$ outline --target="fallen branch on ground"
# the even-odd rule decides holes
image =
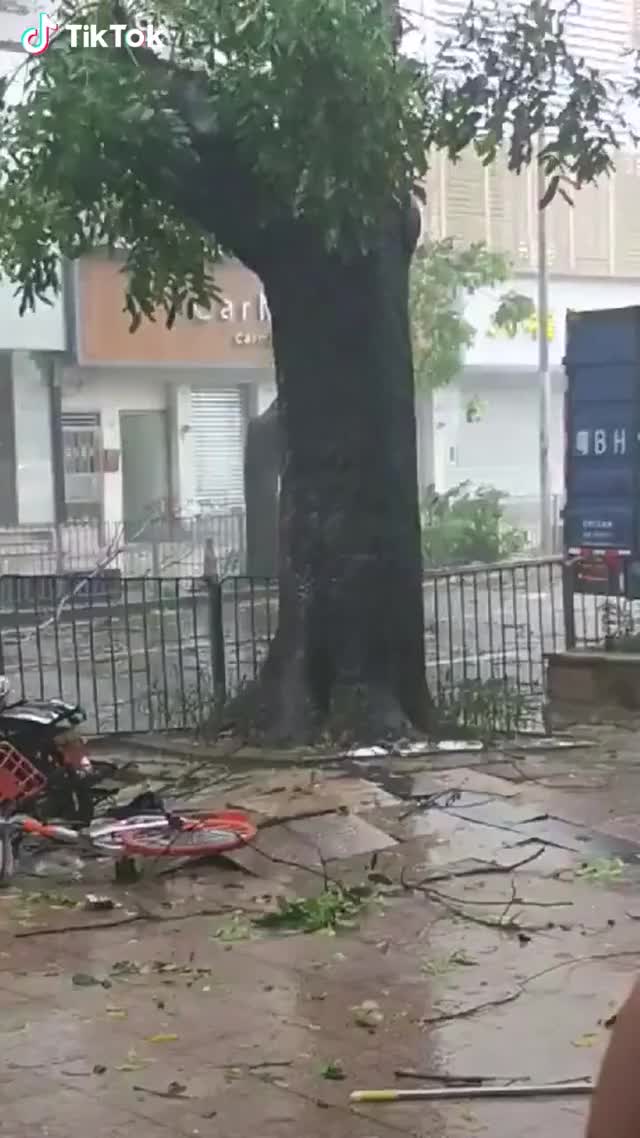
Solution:
[[[436,883],[440,881],[471,876],[482,876],[486,874],[505,874],[513,872],[531,863],[540,857],[545,852],[545,848],[543,844],[535,852],[520,860],[503,866],[495,862],[484,863],[480,866],[458,872],[443,871],[439,873],[430,874],[419,882],[416,887],[430,883]]]
[[[455,1076],[444,1073],[426,1072],[409,1068],[402,1068],[394,1070],[394,1077],[400,1079],[404,1078],[436,1083],[449,1086],[479,1086],[490,1084],[510,1085],[531,1082],[531,1076],[490,1076],[486,1075],[480,1076]],[[566,1085],[569,1080],[565,1079],[554,1080],[553,1085]],[[590,1075],[575,1078],[575,1082],[588,1082]]]
[[[338,813],[344,813],[340,807],[331,807],[318,810],[308,811],[301,811],[287,816],[283,816],[268,818],[256,824],[259,831],[281,825],[285,825],[291,822],[300,821],[322,817]],[[236,807],[240,809],[246,809],[242,807]]]
[[[459,1019],[470,1018],[482,1011],[495,1007],[499,1007],[512,1002],[519,998],[524,993],[524,986],[519,988],[501,997],[484,1001],[478,1004],[469,1006],[450,1013],[443,1013],[432,1016],[423,1017],[420,1022],[424,1025],[434,1025]]]
[[[218,1067],[214,1066],[213,1069],[224,1070],[231,1070],[244,1069],[248,1071],[254,1071],[271,1068],[279,1068],[292,1067],[294,1060],[266,1060],[247,1064],[246,1060],[235,1063],[231,1063],[223,1064]]]
[[[22,939],[32,937],[91,931],[95,931],[127,925],[142,921],[163,923],[186,920],[201,917],[218,916],[238,912],[238,906],[227,905],[223,907],[207,908],[188,913],[163,915],[142,910],[134,914],[129,914],[121,918],[106,921],[63,926],[48,926],[25,930],[14,933],[14,939]],[[262,913],[262,910],[246,910],[247,913],[254,912]]]
[[[540,932],[545,926],[528,926],[511,919],[507,919],[509,912],[517,902],[515,895],[515,887],[512,882],[512,896],[500,917],[486,918],[473,913],[450,902],[445,895],[423,884],[407,881],[403,868],[400,875],[400,883],[405,890],[422,892],[429,899],[442,906],[452,915],[475,924],[505,932],[522,933]],[[472,900],[463,899],[462,904],[474,904]]]
[[[399,1079],[405,1078],[415,1080],[438,1083],[451,1086],[464,1085],[483,1085],[488,1082],[497,1082],[506,1081],[497,1077],[479,1076],[453,1076],[445,1073],[439,1074],[431,1072],[426,1072],[409,1068],[399,1068],[394,1071],[394,1078]],[[526,1077],[514,1079],[512,1081],[525,1081]]]
[[[133,1085],[132,1089],[134,1092],[147,1094],[164,1099],[177,1100],[185,1100],[191,1097],[183,1091],[169,1089],[165,1091],[160,1091],[150,1088],[146,1088],[139,1085]]]
[[[518,983],[517,988],[512,992],[504,996],[449,1013],[444,1012],[434,1017],[425,1017],[420,1021],[424,1024],[433,1025],[465,1018],[470,1018],[482,1011],[507,1004],[513,1002],[525,993],[529,986],[537,980],[562,969],[593,961],[618,959],[640,956],[640,948],[631,950],[620,950],[609,953],[599,953],[589,954],[557,963],[528,976]]]
[[[89,573],[83,574],[72,590],[67,593],[60,599],[52,616],[36,627],[32,633],[20,638],[21,643],[26,643],[53,625],[57,625],[66,606],[81,592],[85,585],[110,565],[123,551],[127,544],[136,541],[153,521],[160,520],[156,517],[149,517],[128,541],[121,541],[124,537],[124,524],[118,535],[113,538],[104,555]]]
[[[485,899],[479,900],[462,897],[454,897],[435,889],[429,891],[436,899],[463,905],[469,904],[475,906],[497,906],[504,903],[504,899]],[[508,904],[509,909],[515,904],[525,906],[543,908],[549,908],[572,907],[573,902],[568,901],[564,902],[560,901],[548,902],[530,900],[513,895]]]

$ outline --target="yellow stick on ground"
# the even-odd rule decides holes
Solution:
[[[432,1101],[492,1098],[521,1098],[584,1095],[593,1093],[593,1084],[589,1081],[578,1081],[544,1085],[532,1084],[521,1084],[478,1086],[452,1086],[396,1090],[390,1089],[353,1091],[350,1096],[350,1102],[355,1103]]]

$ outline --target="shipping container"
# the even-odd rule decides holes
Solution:
[[[576,585],[581,591],[614,594],[634,592],[635,564],[640,548],[638,505],[640,440],[640,306],[627,308],[568,313],[565,364],[567,379],[565,418],[565,484],[564,543],[566,556],[577,559]]]

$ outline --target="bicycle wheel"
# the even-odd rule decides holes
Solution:
[[[235,811],[224,811],[219,813],[200,816],[196,815],[183,815],[172,819],[165,830],[154,832],[150,829],[138,830],[132,828],[122,834],[122,844],[127,853],[153,857],[199,857],[227,852],[240,848],[254,839],[258,830],[245,814]]]
[[[123,820],[108,819],[93,823],[89,829],[89,837],[93,846],[106,853],[120,854],[125,851],[123,837],[125,833],[152,832],[159,832],[166,831],[169,827],[169,819],[164,815],[139,815]]]

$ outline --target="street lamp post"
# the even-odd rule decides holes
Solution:
[[[546,211],[540,205],[546,191],[546,180],[542,163],[538,158],[537,169],[537,233],[538,305],[538,366],[539,388],[539,486],[540,508],[540,551],[544,556],[553,553],[553,536],[549,446],[551,409],[551,379],[549,363],[548,327],[549,321],[547,236],[546,231]],[[539,138],[539,155],[544,147],[544,135],[541,130]]]

